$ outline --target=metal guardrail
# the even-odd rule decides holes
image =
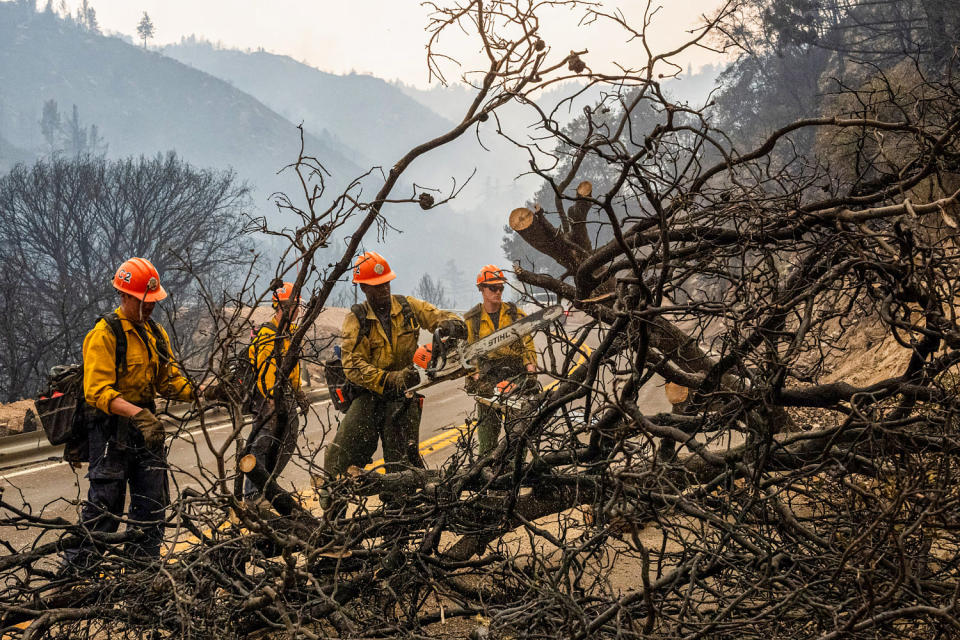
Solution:
[[[0,471],[36,464],[47,461],[61,461],[63,453],[63,445],[50,445],[41,429],[37,431],[0,437]],[[213,409],[204,413],[207,428],[218,426],[229,422],[224,409]],[[329,397],[329,392],[326,388],[308,390],[305,392],[312,405]],[[184,415],[187,405],[172,406],[168,413]],[[188,429],[199,425],[199,420],[192,420],[183,426]]]
[[[48,457],[53,458],[62,457],[63,445],[56,446],[50,445],[42,431],[35,431],[26,433],[6,436],[0,439],[0,470],[6,469],[34,462],[40,462]]]

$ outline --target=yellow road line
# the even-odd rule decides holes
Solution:
[[[420,455],[427,455],[440,450],[456,442],[459,437],[468,430],[469,426],[467,423],[444,431],[421,442],[419,446]],[[164,554],[180,552],[196,545],[199,541],[194,535],[190,534],[174,545],[170,551],[164,550]],[[304,508],[310,510],[310,506],[318,506],[318,502],[312,490],[298,492],[297,497]],[[366,470],[376,469],[380,473],[385,473],[384,466],[384,460],[380,459],[366,466]],[[217,529],[222,530],[235,524],[227,519]],[[207,529],[204,534],[208,533]]]
[[[577,370],[582,366],[586,364],[588,358],[592,353],[592,349],[588,346],[584,344],[579,349],[578,357],[574,365],[567,374],[572,373]],[[544,391],[553,391],[559,384],[561,379],[557,379],[544,387]]]
[[[440,450],[456,442],[459,437],[469,429],[469,423],[464,423],[425,440],[419,443],[419,451],[421,455],[428,455]],[[380,473],[385,473],[384,465],[386,461],[382,458],[375,461],[370,464],[366,465],[365,470],[375,470]]]
[[[419,443],[419,451],[421,455],[428,455],[441,450],[455,443],[471,426],[469,422],[446,430]],[[170,550],[162,549],[164,555],[182,551],[197,544],[199,540],[191,534],[177,543]],[[571,372],[584,365],[592,351],[590,347],[583,345],[577,360]],[[365,470],[375,470],[380,473],[385,473],[385,461],[381,458],[366,466]],[[307,492],[299,492],[298,496],[304,509],[318,501],[311,495],[308,499]],[[559,384],[560,380],[555,380],[543,389],[547,391],[554,389]],[[228,520],[222,523],[217,529],[222,530],[236,524]],[[23,627],[17,626],[22,629],[27,627],[30,622],[25,622]]]
[[[456,442],[459,437],[469,429],[469,423],[465,423],[459,426],[446,430],[421,442],[419,446],[420,455],[427,455],[440,450]],[[187,550],[201,541],[191,534],[178,541],[172,548],[165,547],[161,549],[162,555],[166,556]],[[298,496],[303,507],[309,509],[310,504],[318,504],[314,496],[307,498],[311,491],[299,492]],[[375,468],[380,473],[385,473],[383,466],[385,461],[381,459],[366,466],[367,471]],[[222,530],[236,525],[233,521],[227,520],[219,525],[218,530]],[[25,621],[14,626],[18,629],[27,629],[32,621]],[[206,535],[209,529],[202,532]],[[0,638],[10,637],[9,635],[5,635]],[[171,560],[167,562],[176,562]]]

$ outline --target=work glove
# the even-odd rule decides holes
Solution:
[[[419,375],[412,366],[402,370],[387,372],[384,381],[384,391],[402,392],[419,383]]]
[[[462,320],[456,319],[448,319],[440,322],[438,328],[442,334],[448,337],[456,339],[467,339],[467,326]]]
[[[491,397],[494,393],[494,385],[490,383],[488,379],[480,376],[468,376],[465,382],[465,390],[468,394],[481,397]]]
[[[130,418],[133,424],[142,434],[148,448],[153,449],[160,449],[163,445],[165,435],[165,431],[162,423],[149,409],[143,409]]]
[[[466,380],[465,379],[464,389],[467,394],[473,395],[477,395],[480,390],[480,386],[479,379],[474,378],[474,376],[468,376]]]
[[[527,394],[537,394],[541,392],[542,388],[539,382],[537,372],[526,372],[522,378],[518,382],[522,393]]]
[[[211,402],[215,402],[228,399],[223,387],[220,383],[214,382],[207,386],[202,392],[203,399]]]
[[[297,389],[295,393],[295,399],[301,413],[305,416],[308,414],[311,407],[311,404],[305,393],[301,390]]]

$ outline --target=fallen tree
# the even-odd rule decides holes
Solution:
[[[908,67],[862,53],[837,81],[837,95],[803,117],[737,138],[715,127],[711,106],[674,102],[660,83],[678,54],[711,38],[750,50],[738,22],[755,3],[728,3],[683,46],[616,75],[591,69],[585,51],[556,56],[541,38],[537,7],[502,1],[437,10],[431,41],[455,26],[477,34],[490,62],[464,117],[450,132],[413,149],[384,174],[373,200],[360,198],[360,184],[327,199],[320,162],[302,153],[294,165],[305,191],[280,201],[300,222],[293,231],[269,231],[287,239],[308,308],[292,342],[302,343],[369,229],[389,219],[384,205],[441,207],[428,192],[393,195],[409,163],[495,117],[502,106],[519,101],[535,115],[541,140],[520,142],[550,197],[517,206],[509,216],[510,227],[552,268],[513,270],[520,282],[551,291],[585,315],[582,327],[553,329],[543,362],[557,384],[533,398],[505,405],[505,432],[496,449],[478,460],[465,436],[442,468],[381,474],[354,468],[343,478],[326,478],[308,446],[295,460],[316,475],[315,488],[291,494],[248,459],[235,470],[226,460],[241,426],[217,449],[217,467],[194,473],[200,486],[180,493],[168,525],[172,546],[162,561],[139,561],[112,547],[94,576],[58,578],[41,561],[85,533],[68,523],[21,510],[4,523],[40,530],[34,550],[9,548],[0,565],[7,589],[0,599],[2,628],[32,620],[27,637],[68,637],[84,631],[129,635],[242,637],[271,630],[298,637],[437,634],[445,623],[506,637],[850,637],[955,635],[958,618],[957,373],[960,333],[954,301],[960,265],[958,234],[960,95],[941,46],[917,52]],[[602,99],[569,127],[559,128],[534,93],[570,75],[600,88]],[[849,372],[851,339],[868,329],[896,369]],[[227,488],[238,471],[259,478],[272,511],[240,503]],[[645,40],[651,15],[635,26],[588,3],[562,2]],[[830,44],[870,27],[865,13],[891,10],[891,4],[871,2],[832,32]],[[666,381],[684,389],[670,413],[649,411],[642,400]],[[334,230],[354,229],[342,256],[324,266],[317,260]],[[231,319],[224,319],[221,346],[228,351]]]

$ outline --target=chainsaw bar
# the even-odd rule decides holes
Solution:
[[[552,305],[519,319],[513,323],[480,339],[464,348],[462,354],[462,361],[467,364],[521,338],[534,332],[544,326],[563,316],[563,308],[559,305]]]
[[[420,383],[406,391],[408,395],[434,384],[468,375],[477,366],[472,362],[504,346],[533,333],[564,315],[561,305],[553,305],[519,319],[514,323],[484,337],[465,347],[459,340],[457,346],[447,347],[445,363],[441,369],[429,373],[419,366],[415,367],[420,377]]]

